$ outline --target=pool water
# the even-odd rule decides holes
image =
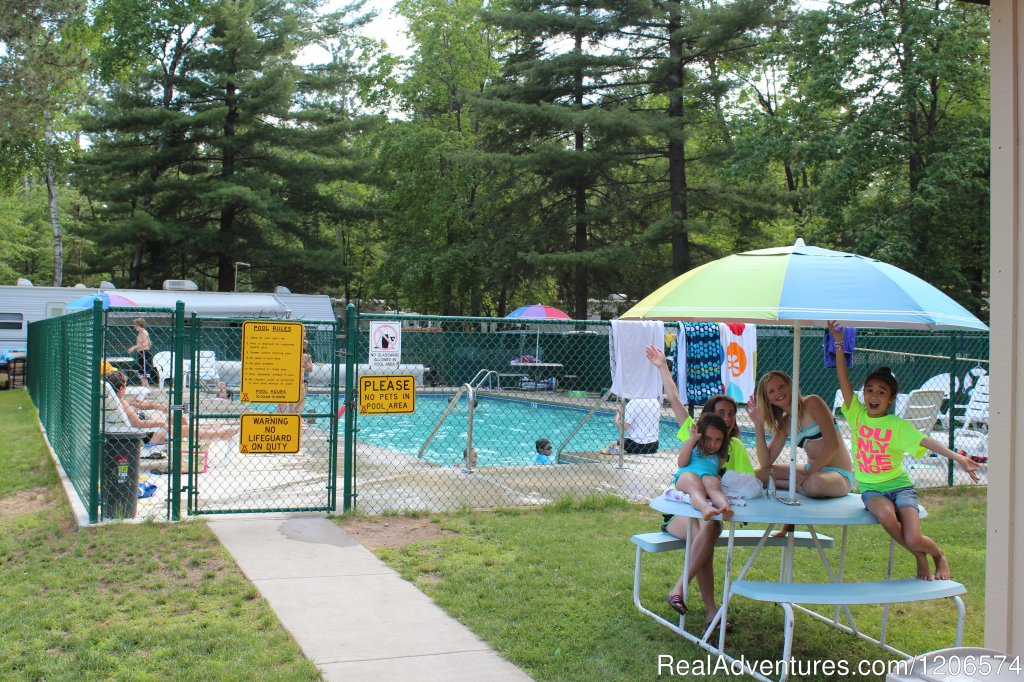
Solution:
[[[499,398],[481,395],[474,413],[473,444],[478,456],[477,466],[521,466],[534,464],[536,440],[543,437],[551,440],[556,451],[562,442],[588,413],[589,409]],[[415,456],[448,405],[448,395],[417,396],[416,411],[411,414],[358,415],[358,440]],[[445,466],[460,463],[467,439],[468,403],[463,397],[435,435],[423,456],[426,460]],[[597,411],[563,448],[564,452],[598,452],[618,439],[618,429],[614,426],[612,404],[607,411]],[[674,419],[662,418],[660,432],[660,442],[663,449],[676,447],[678,426]],[[309,396],[306,407],[321,412],[329,410],[329,399],[325,396]]]

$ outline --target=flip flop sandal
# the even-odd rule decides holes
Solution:
[[[686,605],[683,600],[681,595],[675,594],[667,596],[666,600],[669,606],[679,613],[680,615],[685,616],[688,610]]]

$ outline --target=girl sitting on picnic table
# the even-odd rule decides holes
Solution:
[[[687,549],[690,555],[690,568],[688,576],[682,573],[667,597],[668,604],[681,614],[685,614],[687,607],[682,595],[686,587],[695,577],[707,614],[714,614],[719,610],[715,599],[714,558],[715,544],[722,531],[722,523],[714,520],[700,520],[698,532]],[[738,407],[734,399],[724,394],[719,394],[709,399],[702,408],[702,414],[714,414],[720,417],[726,425],[728,440],[728,455],[722,462],[721,469],[752,475],[754,470],[745,446],[741,440],[736,418]],[[689,437],[690,428],[695,423],[681,400],[663,351],[652,345],[645,349],[649,361],[658,368],[662,378],[666,396],[680,425],[677,437],[681,442]],[[679,538],[686,538],[689,517],[666,515],[661,530]],[[725,623],[726,632],[732,632],[732,623]]]
[[[732,519],[733,512],[721,485],[719,474],[721,462],[729,456],[726,435],[728,428],[723,420],[713,413],[702,414],[696,425],[690,427],[690,436],[681,447],[677,460],[678,468],[673,483],[677,489],[690,495],[690,504],[701,513],[706,522],[719,513],[725,521]]]
[[[892,537],[915,556],[917,564],[917,578],[930,581],[933,577],[928,561],[930,555],[935,563],[934,577],[943,581],[951,576],[946,556],[932,539],[922,534],[917,497],[912,481],[902,466],[903,455],[907,453],[919,458],[929,449],[960,464],[973,481],[978,482],[978,464],[962,454],[954,452],[938,441],[919,432],[910,422],[889,413],[898,393],[898,385],[889,367],[879,367],[865,379],[862,402],[853,390],[845,363],[837,362],[837,374],[844,401],[842,412],[851,427],[851,446],[856,456],[856,475],[865,507]],[[842,348],[843,331],[834,321],[828,323],[838,351]]]
[[[798,424],[797,443],[806,452],[807,462],[802,470],[797,468],[795,490],[810,498],[841,498],[851,492],[855,480],[850,456],[839,436],[836,423],[829,408],[819,395],[797,395]],[[763,484],[772,476],[780,489],[789,487],[789,465],[775,463],[783,450],[789,436],[791,418],[790,414],[793,385],[792,380],[785,372],[771,371],[763,376],[757,386],[756,399],[752,397],[748,408],[755,428],[755,437],[759,466],[755,474]],[[766,431],[772,430],[771,442],[767,442]],[[788,525],[784,530],[793,529]]]

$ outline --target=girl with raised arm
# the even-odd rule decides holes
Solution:
[[[889,367],[880,367],[868,375],[864,385],[862,402],[855,394],[844,362],[837,362],[837,374],[844,401],[842,411],[852,429],[851,444],[857,462],[856,475],[865,507],[895,540],[915,556],[917,563],[917,578],[930,581],[933,577],[928,561],[929,555],[934,560],[936,579],[950,579],[950,569],[944,553],[932,539],[922,534],[917,497],[912,481],[902,466],[904,453],[920,457],[929,449],[958,463],[974,482],[978,482],[978,464],[962,454],[954,452],[938,441],[919,432],[910,422],[888,413],[898,394],[898,385]],[[835,341],[837,351],[841,351],[843,343],[843,330],[833,322],[829,322],[829,329]]]

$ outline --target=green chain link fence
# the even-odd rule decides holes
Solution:
[[[100,375],[106,361],[128,374],[127,400],[146,417],[165,424],[142,450],[140,477],[156,486],[156,493],[138,500],[137,518],[178,519],[182,512],[206,514],[282,510],[424,510],[534,505],[571,495],[611,493],[642,503],[662,491],[675,469],[678,424],[667,404],[658,405],[656,418],[644,424],[633,407],[622,415],[641,435],[634,443],[658,442],[651,452],[621,452],[627,434],[616,416],[623,404],[612,394],[608,321],[510,321],[506,319],[350,314],[343,332],[335,321],[305,322],[313,368],[308,377],[308,392],[301,406],[252,405],[240,402],[242,320],[186,318],[180,311],[94,308],[29,325],[29,389],[52,447],[94,522],[104,516],[101,475],[109,416],[116,411]],[[859,330],[850,378],[859,389],[867,372],[882,364],[892,367],[902,387],[898,409],[932,391],[940,392],[934,414],[920,430],[980,459],[987,458],[988,335],[983,334]],[[300,453],[293,455],[253,455],[239,452],[238,421],[243,412],[275,412],[301,410],[305,422]],[[415,388],[415,411],[408,414],[360,414],[359,377],[374,374],[411,375]],[[822,330],[804,330],[801,347],[801,383],[804,394],[816,394],[835,406],[836,370],[823,367]],[[792,330],[765,326],[757,329],[757,371],[792,370]],[[369,368],[370,322],[390,322],[402,327],[401,365],[395,369]],[[948,485],[967,481],[942,458],[927,457],[905,463],[918,487]],[[152,341],[152,366],[144,372],[129,350],[139,335],[131,320],[142,317]],[[750,417],[741,409],[737,418],[755,464]],[[337,441],[345,428],[345,459],[338,465]],[[181,446],[175,447],[175,415],[181,415]],[[838,426],[847,442],[850,434],[837,408]],[[344,420],[338,419],[340,400],[345,400]]]
[[[621,403],[608,393],[611,383],[608,322],[556,321],[511,321],[507,319],[354,314],[348,329],[346,366],[356,379],[349,383],[352,437],[348,443],[354,475],[350,492],[355,506],[369,514],[392,510],[535,505],[567,495],[609,493],[644,502],[662,491],[676,469],[678,422],[665,402],[647,423],[630,424],[642,437],[618,453],[626,434],[615,417]],[[891,367],[901,383],[900,410],[914,389],[937,389],[942,396],[919,394],[912,400],[938,397],[933,417],[921,431],[978,457],[987,457],[987,422],[979,420],[964,427],[964,411],[970,397],[967,384],[987,370],[988,335],[859,330],[850,377],[859,389],[867,372],[883,364]],[[370,374],[413,375],[416,387],[416,409],[412,414],[359,414],[358,376]],[[819,394],[835,411],[844,442],[849,443],[849,431],[835,401],[838,384],[834,369],[824,367],[823,329],[804,330],[801,347],[801,383],[804,395]],[[789,329],[763,326],[757,331],[757,373],[775,369],[792,372],[794,333]],[[401,365],[396,369],[369,368],[370,322],[386,321],[402,326]],[[946,458],[928,457],[906,463],[919,487],[967,482],[965,474],[952,471]],[[753,425],[743,408],[737,418],[754,465]],[[669,358],[679,326],[668,323],[666,344]],[[646,412],[637,406],[632,415],[627,401],[625,422]],[[545,448],[536,445],[540,440],[551,442],[550,465]]]

